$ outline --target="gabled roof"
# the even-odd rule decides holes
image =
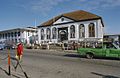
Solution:
[[[62,14],[51,19],[46,22],[45,22],[39,26],[37,27],[44,26],[49,26],[53,25],[53,23],[59,19],[59,18],[64,17],[71,19],[75,22],[78,21],[84,21],[97,19],[101,19],[101,17],[97,15],[93,14],[92,13],[81,10],[77,10],[79,11],[75,11],[67,13]]]

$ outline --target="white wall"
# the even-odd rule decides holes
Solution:
[[[92,38],[96,38],[101,39],[103,38],[103,32],[104,34],[103,30],[104,26],[103,28],[100,18],[99,20],[95,20],[87,21],[79,22],[64,24],[59,25],[44,27],[42,27],[38,28],[38,33],[39,43],[41,43],[41,41],[50,41],[46,39],[46,28],[51,27],[51,29],[54,27],[58,28],[67,27],[68,27],[68,40],[77,40],[78,41],[79,40],[80,41],[84,39],[84,38],[82,39],[79,38],[79,26],[80,24],[84,24],[85,28],[85,38],[89,38],[90,38],[89,35],[88,27],[90,23],[94,23],[95,27],[95,37],[90,37]],[[70,38],[70,26],[73,25],[75,26],[75,38]],[[41,29],[43,28],[44,29],[45,39],[43,40],[41,40]],[[54,24],[61,23],[61,18],[54,23]],[[57,39],[59,38],[55,39],[52,39],[52,42],[56,42],[57,44]],[[68,22],[72,20],[69,20],[65,18],[64,17],[64,21],[67,22],[68,20]],[[52,29],[51,31],[51,39],[52,37]],[[58,37],[58,33],[57,31],[57,35]]]
[[[37,32],[38,36],[38,42],[40,45],[41,41],[41,35],[40,31],[41,31],[38,27],[37,31],[39,32]]]
[[[21,33],[21,38],[27,40],[27,44],[30,44],[30,39],[29,39],[32,35],[36,35],[37,33],[29,31],[29,32],[26,30],[22,32]],[[29,37],[28,34],[28,32],[29,33]]]
[[[104,32],[104,28],[102,24],[101,20],[99,20],[97,21],[98,29],[98,33],[99,31],[98,36],[99,38],[103,38]]]
[[[72,20],[64,17],[59,18],[56,22],[55,22],[52,24],[57,24],[70,22],[74,20]],[[64,19],[63,21],[61,20]],[[54,21],[54,20],[53,19],[53,21]]]

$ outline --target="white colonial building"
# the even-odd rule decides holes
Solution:
[[[26,27],[28,28],[18,28],[12,29],[1,31],[0,32],[0,42],[14,43],[15,44],[19,42],[23,42],[25,44],[30,44],[32,41],[31,37],[34,36],[36,36],[37,35],[36,28],[30,27]]]
[[[63,14],[62,14],[51,19],[44,23],[39,26],[38,27],[38,40],[40,44],[45,43],[52,43],[67,42],[69,43],[70,42],[85,43],[83,42],[89,43],[93,42],[98,43],[103,41],[103,32],[104,34],[103,29],[104,27],[102,19],[100,16],[81,10],[79,10],[77,11],[71,12]]]

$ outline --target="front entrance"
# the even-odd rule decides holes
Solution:
[[[68,40],[68,27],[63,27],[65,28],[58,28],[58,35],[59,41],[63,41]]]

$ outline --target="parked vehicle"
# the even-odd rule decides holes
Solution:
[[[0,50],[3,50],[4,49],[4,45],[0,44]]]
[[[103,48],[80,48],[77,50],[78,54],[83,55],[90,59],[91,59],[96,56],[105,57],[111,57],[120,58],[120,49],[116,49],[115,47],[110,48],[112,47],[108,47],[104,46]]]
[[[0,50],[3,50],[4,49],[3,46],[0,46]]]
[[[14,45],[5,45],[5,47],[3,48],[8,49],[15,49],[17,47]]]

